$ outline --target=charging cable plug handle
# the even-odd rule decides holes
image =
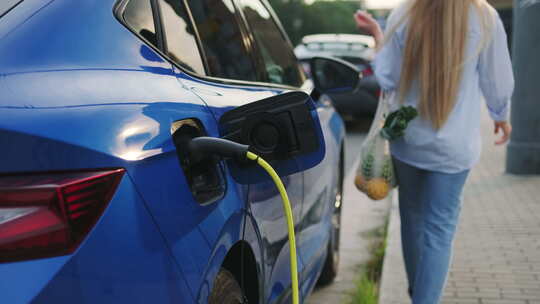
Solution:
[[[241,144],[228,140],[219,138],[209,137],[196,137],[191,140],[188,145],[189,152],[191,157],[201,160],[209,156],[214,155],[224,158],[240,160],[245,160],[247,152],[248,152],[250,146]]]

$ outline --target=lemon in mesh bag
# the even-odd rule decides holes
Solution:
[[[415,108],[408,106],[403,106],[396,111],[390,112],[387,100],[388,97],[383,95],[380,100],[376,115],[367,137],[361,148],[361,158],[355,179],[355,186],[373,200],[381,200],[387,197],[391,190],[397,186],[396,179],[389,147],[389,142],[403,136],[406,129],[410,121],[414,119],[418,114]]]

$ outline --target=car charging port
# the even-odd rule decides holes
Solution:
[[[219,163],[219,158],[209,153],[190,153],[190,143],[196,138],[205,136],[206,132],[199,122],[193,119],[188,119],[173,123],[172,135],[178,158],[183,171],[192,194],[196,201],[201,204],[207,204],[212,203],[220,199],[225,194],[225,186],[222,169]]]

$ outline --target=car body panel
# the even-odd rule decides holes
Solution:
[[[214,203],[202,205],[195,201],[189,190],[171,138],[171,125],[174,121],[191,118],[200,121],[209,136],[219,136],[218,119],[226,110],[290,90],[283,87],[224,83],[193,77],[175,67],[116,20],[113,14],[114,0],[54,0],[48,1],[26,0],[0,20],[0,137],[2,144],[0,174],[125,168],[127,172],[103,215],[76,252],[67,256],[0,264],[0,277],[12,279],[0,281],[0,293],[7,303],[124,303],[206,303],[214,278],[230,249],[244,238],[255,255],[264,303],[286,302],[290,288],[288,250],[282,204],[273,184],[267,183],[245,186],[238,185],[231,177],[225,164],[220,165],[226,186],[224,197]],[[304,297],[312,289],[322,265],[324,253],[313,241],[326,243],[329,222],[307,224],[303,222],[305,198],[312,199],[313,195],[304,192],[305,173],[284,177],[292,201],[299,240],[299,262]],[[312,170],[321,174],[316,183],[321,186],[325,178],[329,184],[333,176],[326,170],[339,162],[339,148],[344,136],[342,121],[324,99],[316,103],[326,142],[325,163]],[[313,88],[307,83],[304,89],[310,92]],[[309,236],[304,230],[320,237]]]
[[[40,293],[43,288],[48,284],[70,259],[69,255],[45,259],[28,261],[23,263],[18,263],[0,264],[0,272],[3,278],[0,282],[0,291],[2,295],[2,300],[8,303],[30,303],[36,295]]]
[[[326,253],[326,247],[320,245],[328,242],[331,223],[331,215],[333,211],[335,194],[334,186],[338,171],[344,133],[343,131],[344,127],[342,120],[331,105],[331,101],[327,95],[322,95],[318,103],[317,111],[322,125],[327,126],[323,129],[326,142],[327,155],[321,164],[304,172],[304,187],[305,191],[304,202],[304,208],[302,218],[300,240],[301,253],[304,260],[309,261],[307,278],[318,277],[318,272],[321,266],[316,263],[316,261],[324,260]]]
[[[165,198],[156,203],[152,197],[191,197],[190,191],[185,189],[185,182],[171,138],[170,127],[173,121],[188,118],[197,118],[217,132],[215,120],[201,100],[195,95],[180,87],[171,65],[133,35],[112,16],[112,0],[109,6],[91,1],[80,2],[58,0],[35,12],[30,20],[15,27],[0,43],[0,48],[7,56],[0,59],[2,86],[5,90],[0,102],[1,111],[0,130],[3,139],[12,142],[1,154],[6,161],[0,168],[0,172],[56,171],[111,167],[124,167],[133,178],[153,217],[159,221],[160,230],[166,238],[175,239],[178,234],[187,235],[171,245],[172,252],[183,252],[177,258],[184,261],[181,265],[192,287],[191,293],[197,293],[206,261],[198,255],[209,256],[211,250],[203,231],[215,231],[211,220],[198,226],[214,206],[202,211],[191,201],[169,203]],[[50,22],[36,31],[33,22],[39,23],[41,18],[59,18],[65,10],[71,11],[74,23],[89,17],[85,9],[91,10],[98,16],[102,13],[101,25],[110,27],[107,35],[93,36],[101,33],[89,31],[79,46],[44,42],[58,23]],[[86,53],[97,40],[102,44],[111,43],[107,53]],[[148,191],[155,191],[156,182],[160,188],[173,185],[168,189],[149,196]],[[193,212],[192,223],[185,223],[185,212]],[[160,218],[161,210],[172,206],[176,208],[167,212],[165,218]],[[36,49],[41,49],[43,55],[39,61],[34,60]],[[176,220],[171,214],[183,217],[173,227],[166,226]],[[80,41],[68,33],[62,40]],[[22,45],[24,50],[10,48],[11,45]],[[129,280],[128,272],[122,272],[125,280]],[[31,29],[33,40],[26,39]],[[171,168],[165,176],[162,168]],[[13,264],[36,263],[32,261]],[[65,58],[66,51],[71,57]]]
[[[280,196],[272,181],[249,185],[249,193],[247,199],[249,203],[248,207],[253,217],[264,246],[261,252],[265,270],[264,274],[265,290],[270,291],[265,302],[272,303],[276,301],[287,287],[282,282],[290,282],[289,253],[287,234],[285,217]],[[227,110],[279,94],[285,91],[270,87],[255,87],[224,84],[218,87],[211,83],[194,78],[187,75],[178,80],[201,97],[218,120]],[[298,173],[282,178],[290,198],[295,222],[299,221],[302,212],[303,190],[303,173]],[[298,262],[299,271],[303,270],[303,263],[301,258]],[[261,171],[262,175],[266,173]]]
[[[93,230],[74,254],[67,256],[14,263],[0,264],[0,272],[3,278],[10,278],[9,282],[3,279],[0,285],[3,303],[51,303],[51,298],[56,303],[117,303],[121,302],[132,303],[146,303],[152,301],[163,303],[178,303],[191,298],[191,293],[174,259],[165,246],[162,237],[145,209],[145,205],[132,184],[129,176],[125,175],[108,207]]]

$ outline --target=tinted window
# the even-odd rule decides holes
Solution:
[[[301,86],[304,80],[304,76],[290,46],[273,20],[270,13],[262,3],[258,0],[242,0],[242,10],[253,34],[260,52],[263,58],[268,79],[271,83],[284,84],[294,86]]]
[[[198,30],[209,69],[208,74],[212,76],[223,78],[254,81],[257,80],[254,61],[250,56],[243,41],[243,36],[239,25],[235,16],[235,8],[230,0],[188,0],[189,5]]]
[[[124,14],[124,18],[129,27],[133,30],[138,33],[148,41],[152,44],[157,47],[157,39],[155,27],[152,10],[150,3],[150,0],[131,0],[127,5]]]
[[[185,8],[181,0],[160,0],[161,17],[167,48],[167,52],[170,58],[186,69],[200,74],[204,74],[204,68],[195,37],[195,33],[188,16]]]

